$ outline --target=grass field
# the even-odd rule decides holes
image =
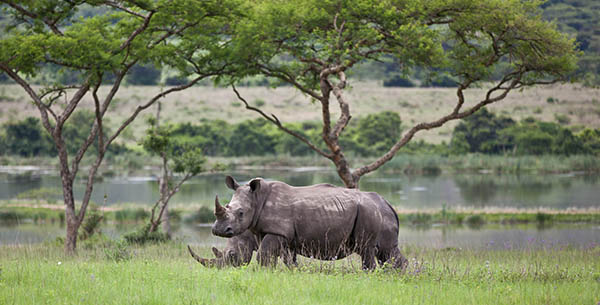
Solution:
[[[263,269],[254,263],[244,268],[207,269],[193,261],[181,243],[166,244],[123,249],[98,247],[91,250],[80,250],[76,257],[65,258],[61,248],[53,244],[12,247],[0,246],[0,304],[597,304],[600,300],[600,247],[581,249],[570,248],[507,250],[502,251],[406,248],[402,250],[411,261],[405,273],[382,269],[371,272],[361,271],[357,256],[334,263],[302,259],[296,269],[290,269],[280,265],[275,269]],[[195,249],[204,256],[208,256],[209,249]]]
[[[547,121],[556,121],[556,115],[565,115],[572,125],[581,125],[594,128],[600,128],[600,89],[584,88],[578,85],[554,85],[527,89],[513,92],[504,100],[490,106],[491,111],[518,119],[530,116]],[[436,88],[385,88],[374,82],[355,82],[346,94],[354,118],[390,109],[399,113],[405,126],[411,126],[420,122],[433,120],[450,112],[455,105],[456,97],[456,89]],[[230,88],[194,87],[182,92],[172,94],[163,99],[162,118],[174,122],[196,122],[202,119],[221,119],[233,123],[259,117],[256,113],[244,109]],[[239,88],[241,92],[250,103],[256,105],[265,104],[261,107],[267,113],[273,113],[284,122],[294,122],[310,120],[320,120],[320,105],[312,102],[309,98],[290,87],[272,89],[264,87]],[[13,119],[21,119],[27,116],[39,116],[38,111],[26,96],[23,90],[16,85],[0,85],[0,123]],[[126,114],[165,88],[146,86],[129,86],[121,89],[108,115],[113,126],[124,120]],[[451,131],[457,122],[450,122],[440,128],[418,134],[416,138],[435,143],[450,139]],[[137,119],[121,140],[131,141],[135,138],[141,136],[146,128],[144,120]],[[466,92],[466,105],[475,103],[483,97],[485,89],[471,89]],[[82,103],[83,107],[93,107],[91,96],[86,96]],[[335,118],[338,111],[337,104],[332,104],[331,108]],[[108,92],[109,87],[103,87],[100,91],[101,97]],[[146,114],[155,114],[155,108],[146,110]]]

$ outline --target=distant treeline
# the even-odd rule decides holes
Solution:
[[[470,153],[517,155],[579,155],[588,154],[600,156],[600,129],[584,129],[575,133],[558,123],[540,121],[530,118],[518,122],[508,117],[498,116],[483,109],[456,125],[450,143],[432,144],[421,141],[413,141],[403,148],[399,153],[410,154],[423,154],[454,155]],[[309,147],[297,139],[285,133],[269,122],[263,119],[255,119],[233,124],[220,120],[206,120],[197,124],[182,123],[171,126],[175,144],[173,148],[175,152],[198,148],[207,156],[259,156],[281,154],[295,156],[302,156],[315,154]],[[341,139],[341,144],[347,152],[358,156],[369,157],[379,156],[386,152],[400,137],[402,132],[402,121],[397,113],[386,111],[352,120]],[[0,155],[16,155],[28,157],[57,155],[50,137],[41,125],[39,119],[31,117],[20,121],[4,123],[0,128]],[[94,114],[86,112],[77,112],[65,127],[65,137],[70,152],[74,153],[89,134]],[[326,150],[321,137],[321,125],[316,122],[289,123],[286,126]],[[124,145],[111,145],[110,154],[119,154],[130,150]],[[92,145],[91,150],[97,149]]]
[[[29,117],[21,121],[15,121],[4,123],[0,128],[0,155],[16,155],[26,157],[49,156],[57,156],[57,151],[51,137],[43,127],[38,117]],[[74,113],[65,126],[63,134],[69,154],[75,154],[90,134],[91,130],[91,124],[95,117],[92,112],[81,111]],[[124,152],[128,150],[124,145],[114,144],[109,147],[108,153],[112,154]],[[97,142],[89,147],[89,151],[97,151]]]

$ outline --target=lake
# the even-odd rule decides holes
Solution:
[[[498,175],[483,173],[428,176],[381,173],[375,173],[361,178],[361,190],[376,191],[385,197],[398,209],[418,209],[469,207],[544,208],[563,209],[572,207],[581,208],[600,208],[600,175],[576,173],[535,175],[531,174],[515,175]],[[461,248],[512,248],[572,246],[581,247],[594,247],[600,244],[600,225],[570,224],[539,227],[534,225],[520,226],[487,225],[480,228],[473,228],[466,226],[401,226],[399,238],[401,244],[440,248],[452,247]],[[157,177],[150,175],[123,177],[105,177],[96,184],[92,200],[102,205],[106,194],[106,204],[128,203],[153,204],[158,197]],[[306,167],[282,170],[237,170],[230,173],[241,183],[258,176],[268,179],[278,180],[297,186],[324,183],[340,184],[335,172],[327,169]],[[4,171],[0,176],[0,199],[11,199],[23,192],[44,187],[60,189],[60,179],[55,173],[28,168],[30,170]],[[201,203],[212,206],[216,194],[225,201],[233,194],[224,184],[225,173],[200,175],[186,183],[178,194],[171,201],[178,204]],[[64,235],[64,229],[58,225],[35,225],[28,222],[13,226],[0,226],[0,243],[5,244],[40,242]],[[176,228],[175,236],[192,245],[224,245],[225,240],[211,235],[209,227],[200,225],[184,225]],[[107,235],[116,238],[125,232],[133,231],[134,227],[127,226],[104,226],[102,230]],[[81,199],[84,185],[82,181],[75,186],[76,197]]]
[[[401,209],[425,209],[447,207],[474,207],[479,208],[492,207],[531,208],[543,207],[557,209],[563,209],[571,207],[582,208],[591,208],[600,207],[600,174],[571,173],[567,174],[545,174],[499,175],[482,173],[476,174],[443,174],[435,176],[411,175],[384,173],[373,173],[362,178],[360,185],[361,190],[378,192],[394,206]],[[102,205],[106,194],[106,204],[126,203],[153,204],[158,198],[157,176],[147,175],[146,176],[106,177],[95,184],[92,201]],[[229,173],[241,183],[256,177],[283,181],[291,185],[300,186],[322,183],[342,184],[334,171],[323,168],[297,168],[282,170],[238,170]],[[57,174],[45,171],[27,170],[7,172],[0,169],[0,199],[11,199],[23,192],[40,188],[61,188],[60,179]],[[233,194],[226,187],[224,181],[225,174],[218,173],[198,176],[184,184],[180,192],[173,197],[171,202],[180,204],[197,203],[212,205],[216,194],[225,201]],[[75,197],[81,200],[84,189],[84,181],[80,180],[75,186]],[[56,195],[55,199],[60,199],[62,195]]]

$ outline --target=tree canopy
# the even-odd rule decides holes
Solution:
[[[73,1],[43,0],[12,1],[6,0],[0,8],[9,16],[1,22],[3,34],[0,38],[0,70],[20,86],[29,96],[39,111],[42,125],[50,135],[58,154],[65,206],[67,225],[66,252],[74,252],[76,245],[77,231],[84,218],[93,187],[94,176],[110,145],[141,112],[169,93],[186,89],[203,79],[223,72],[229,64],[221,56],[224,30],[237,5],[234,1],[150,0],[122,1],[81,0]],[[160,92],[137,106],[113,132],[105,128],[104,119],[124,80],[134,71],[147,66],[165,66],[177,71],[183,77],[194,75],[182,84]],[[73,182],[78,172],[81,160],[92,145],[98,147],[95,151],[96,158],[89,170],[85,193],[79,211],[75,211],[73,192]],[[85,140],[77,147],[66,131],[67,122],[78,117],[73,114],[80,108],[84,95],[91,95],[93,102],[93,116],[78,122],[80,128],[88,131]],[[69,75],[51,80],[39,88],[32,86],[33,79],[45,67]],[[107,83],[111,86],[107,94],[101,94],[100,86]],[[80,14],[81,9],[90,10],[95,14]]]
[[[500,0],[405,1],[399,0],[324,1],[318,0],[274,1],[254,1],[248,7],[246,16],[232,25],[235,38],[232,42],[233,58],[240,70],[232,77],[233,82],[249,75],[262,74],[292,85],[322,105],[322,138],[327,147],[323,149],[297,133],[290,132],[323,156],[333,161],[341,178],[348,187],[357,187],[361,176],[378,168],[386,162],[419,131],[438,127],[449,121],[466,117],[488,104],[501,100],[512,90],[538,84],[547,84],[563,80],[576,68],[577,56],[574,40],[556,30],[556,26],[543,20],[539,9],[540,1]],[[380,158],[375,161],[352,170],[343,152],[339,138],[351,119],[350,104],[344,94],[348,84],[346,72],[364,60],[379,60],[385,57],[392,57],[405,72],[418,68],[434,73],[447,73],[455,78],[457,90],[456,105],[444,116],[435,121],[416,124],[394,142]],[[483,84],[490,89],[477,101],[465,101],[464,90]],[[266,114],[244,101],[247,108],[256,111],[281,128],[286,129],[276,116]],[[340,115],[337,119],[331,117],[330,104],[333,100],[338,103]]]

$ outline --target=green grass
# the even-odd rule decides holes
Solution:
[[[405,273],[382,269],[372,272],[361,271],[356,257],[332,263],[302,259],[298,268],[291,270],[279,265],[276,269],[264,269],[253,263],[245,268],[206,269],[189,258],[184,245],[172,243],[142,247],[129,248],[130,255],[128,259],[116,261],[106,254],[107,250],[100,247],[79,251],[77,256],[70,258],[63,257],[61,248],[49,244],[36,246],[0,247],[0,304],[596,304],[600,299],[600,248],[580,249],[472,250],[405,248],[410,264]],[[203,255],[208,255],[209,249],[197,249]]]

